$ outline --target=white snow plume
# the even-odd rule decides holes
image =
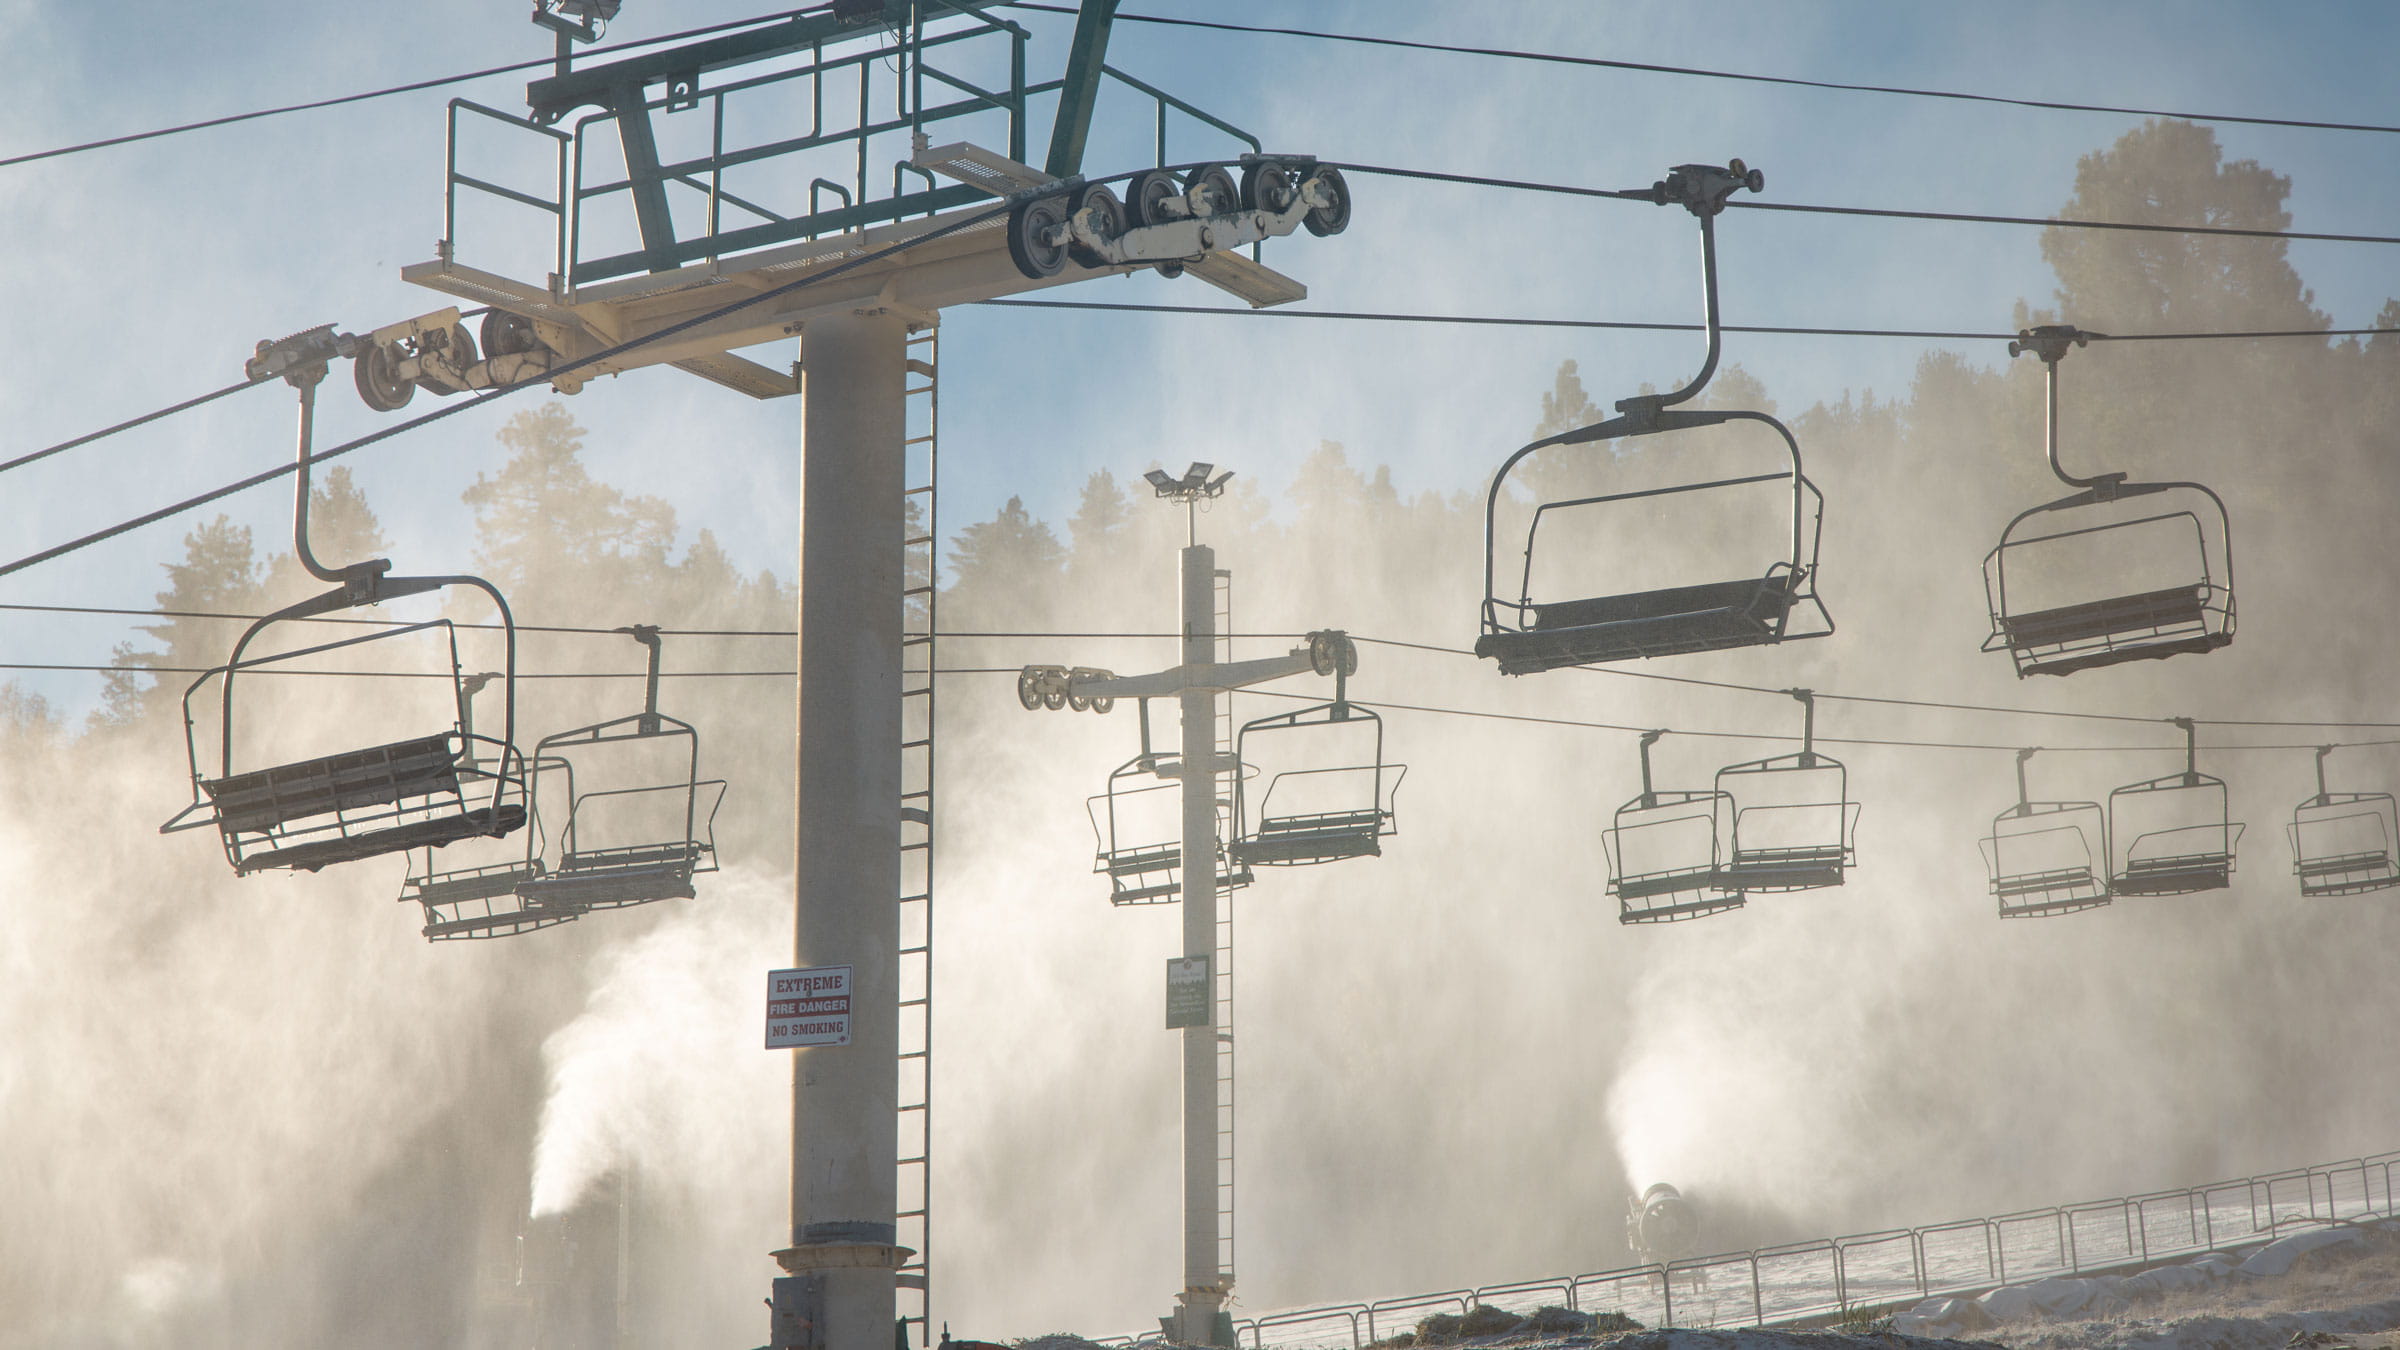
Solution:
[[[536,1218],[569,1210],[607,1173],[631,1166],[650,1188],[673,1186],[690,1197],[729,1202],[744,1193],[778,1195],[784,1173],[779,1165],[762,1177],[760,1166],[780,1157],[779,1094],[788,1088],[788,1059],[762,1051],[764,974],[788,947],[790,879],[731,872],[713,881],[703,902],[678,906],[652,931],[595,956],[591,994],[583,1013],[551,1035],[543,1046],[549,1087],[535,1148],[531,1213]]]

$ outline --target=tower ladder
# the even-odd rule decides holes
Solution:
[[[938,329],[927,328],[908,337],[905,382],[904,555],[900,835],[898,1095],[896,1243],[911,1252],[899,1270],[896,1308],[905,1347],[930,1345],[930,1186],[934,837],[936,795],[935,711],[937,539]]]
[[[1234,929],[1232,890],[1245,879],[1238,870],[1219,888],[1214,959],[1213,1022],[1216,1038],[1216,1136],[1219,1275],[1229,1290],[1235,1277],[1235,1071],[1233,943]],[[1234,789],[1241,766],[1231,763],[1236,748],[1233,697],[1229,692],[1219,704],[1215,746],[1220,763],[1232,766],[1218,773],[1216,801],[1220,840],[1229,842],[1239,835],[1243,823],[1233,813]],[[1220,663],[1232,661],[1231,571],[1217,568],[1214,581],[1214,623]]]

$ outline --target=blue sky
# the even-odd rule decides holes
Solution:
[[[329,321],[360,331],[443,303],[397,278],[439,234],[443,102],[454,93],[504,108],[522,103],[521,75],[0,169],[0,216],[16,244],[0,267],[13,319],[0,334],[0,417],[13,455],[226,383],[255,340]],[[1577,359],[1596,397],[1689,372],[1698,343],[1690,337],[965,309],[945,318],[944,520],[951,531],[1020,493],[1037,514],[1061,523],[1089,472],[1206,457],[1274,490],[1322,439],[1392,470],[1403,491],[1475,489],[1528,428],[1560,359]],[[2105,145],[2138,119],[1554,66],[1121,22],[1111,61],[1289,149],[1353,161],[1614,187],[1643,186],[1673,163],[1740,156],[1766,170],[1770,200],[2041,215],[2069,198],[2077,155]],[[1927,86],[2044,99],[2350,121],[2389,121],[2382,66],[2400,16],[2383,4],[2152,5],[1839,3],[1138,3],[1127,9],[1830,80]],[[304,4],[83,6],[0,3],[26,77],[0,93],[0,150],[8,154],[543,55],[547,41],[515,6],[451,3],[391,9]],[[1695,317],[1695,243],[1689,217],[1656,208],[1361,178],[1350,232],[1274,246],[1268,261],[1309,283],[1315,307],[1673,321]],[[2019,298],[2047,298],[2033,229],[1745,213],[1720,230],[1729,323],[1999,330]],[[798,409],[650,370],[599,383],[570,401],[599,477],[674,504],[686,537],[710,527],[745,567],[790,571]],[[14,473],[0,496],[0,551],[12,558],[288,457],[290,398],[275,387]],[[497,464],[503,403],[394,440],[351,459],[407,571],[463,566],[472,538],[458,493]],[[2299,230],[2390,232],[2400,136],[2221,125],[2223,145],[2291,176]],[[1788,412],[1854,392],[1902,393],[1924,343],[1755,336],[1727,346]],[[4,602],[146,604],[191,520],[152,527],[0,583]],[[2392,248],[2296,245],[2294,261],[2338,326],[2365,324],[2400,283]],[[0,617],[0,644],[23,660],[102,660],[123,625]],[[1101,105],[1088,167],[1117,172],[1147,161],[1148,109],[1115,95]],[[739,4],[628,2],[611,35],[627,40],[759,12]],[[1216,304],[1215,291],[1147,276],[1079,286],[1077,298]],[[326,386],[321,444],[384,426],[338,379]],[[287,508],[281,488],[261,488],[225,506],[272,542]],[[1069,20],[1026,12],[1036,77],[1057,69]],[[89,706],[96,678],[35,682],[68,708]]]

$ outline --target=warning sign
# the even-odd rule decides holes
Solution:
[[[1166,1025],[1168,1029],[1206,1027],[1212,1025],[1211,957],[1202,955],[1168,959],[1166,965]]]
[[[852,969],[851,965],[769,971],[765,1046],[769,1049],[848,1045],[851,1039]]]

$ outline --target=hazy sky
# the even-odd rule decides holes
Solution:
[[[221,385],[257,340],[328,321],[361,331],[445,302],[398,280],[400,265],[430,257],[441,219],[442,104],[453,95],[521,107],[522,75],[0,169],[9,307],[0,416],[13,455]],[[1596,397],[1688,372],[1698,344],[1683,336],[965,309],[945,318],[944,522],[952,532],[1015,494],[1058,523],[1090,471],[1210,457],[1272,488],[1323,438],[1392,469],[1403,490],[1476,488],[1525,431],[1560,359],[1577,358]],[[2070,196],[2076,156],[2109,142],[2138,119],[1534,64],[1122,23],[1111,61],[1289,149],[1363,162],[1616,187],[1645,185],[1672,163],[1740,156],[1766,170],[1771,200],[2046,215]],[[2382,4],[2181,5],[2169,24],[2150,5],[1835,3],[1143,3],[1127,9],[1839,81],[1904,84],[2058,100],[2342,121],[2388,121],[2381,64],[2400,19]],[[100,6],[0,3],[24,76],[0,95],[0,149],[9,154],[542,56],[548,44],[515,7],[452,2],[393,10],[293,3],[201,8],[143,0]],[[1695,317],[1694,230],[1680,211],[1359,177],[1352,230],[1270,249],[1324,308],[1676,321]],[[1998,331],[2019,296],[2044,297],[2047,278],[2032,229],[1744,213],[1721,230],[1728,322]],[[603,381],[570,401],[598,477],[673,502],[686,537],[711,527],[743,566],[791,571],[797,403],[759,403],[669,371]],[[0,551],[13,557],[280,461],[290,454],[290,398],[277,386],[17,472],[0,495]],[[350,459],[408,571],[464,565],[469,519],[456,494],[501,459],[490,433],[533,393],[394,440]],[[2300,230],[2385,232],[2400,137],[2224,125],[2227,158],[2254,157],[2295,178],[2290,207]],[[1789,412],[1851,390],[1903,391],[1922,343],[1753,337],[1728,346]],[[175,521],[0,582],[0,601],[143,605],[192,521]],[[2294,261],[2338,326],[2364,324],[2400,285],[2394,249],[2296,245]],[[122,625],[3,617],[0,644],[23,660],[102,661]],[[1147,162],[1148,109],[1117,91],[1102,103],[1088,167],[1116,172]],[[632,40],[760,11],[730,3],[628,1],[610,36]],[[1146,276],[1066,291],[1082,298],[1218,304],[1215,290]],[[386,425],[335,374],[323,401],[320,445]],[[287,509],[280,485],[226,503],[272,547]],[[1028,11],[1035,75],[1058,68],[1067,19]],[[96,676],[35,682],[71,709],[90,705]],[[469,263],[527,241],[485,237],[460,242]],[[1470,394],[1414,397],[1439,378]]]
[[[1249,1286],[1259,1300],[1373,1293],[1464,1278],[1450,1249],[1408,1266],[1320,1239],[1329,1212],[1370,1234],[1406,1228],[1418,1198],[1378,1169],[1403,1146],[1455,1167],[1419,1179],[1442,1213],[1497,1213],[1489,1197],[1549,1193],[1544,1161],[1472,1111],[1382,1110],[1330,1132],[1318,1120],[1419,1090],[1423,1039],[1457,1035],[1486,1060],[1445,1060],[1471,1099],[1494,1057],[1588,1089],[1511,1110],[1593,1133],[1612,1105],[1587,1085],[1662,1077],[1695,1037],[1723,1046],[1727,1081],[1805,1072],[1824,1047],[1874,1046],[1903,1021],[1943,1045],[2015,1040],[2020,1006],[2053,1010],[2021,1056],[1985,1055],[2029,1085],[1993,1137],[2147,1147],[2130,1129],[2081,1137],[2055,1127],[2043,1055],[2072,1041],[2071,1082],[2112,1092],[2077,1120],[2177,1106],[2183,1066],[2145,1058],[2182,970],[2148,968],[2162,925],[2215,920],[2123,906],[2105,943],[2034,924],[1993,927],[1957,813],[1862,752],[1860,780],[1898,823],[1845,927],[1819,927],[1798,907],[1627,940],[1591,905],[1597,874],[1523,896],[1468,870],[1492,853],[1503,828],[1574,840],[1627,789],[1630,755],[1535,729],[1415,740],[1409,842],[1368,885],[1324,881],[1245,904],[1246,961],[1245,1166],[1355,1187],[1346,1210],[1264,1184],[1244,1194],[1248,1250],[1323,1252],[1324,1269]],[[3,459],[229,383],[256,341],[330,321],[359,332],[449,303],[398,279],[440,233],[444,101],[521,107],[521,75],[0,168]],[[1208,458],[1276,491],[1323,439],[1414,490],[1475,491],[1531,428],[1560,360],[1574,358],[1598,401],[1693,370],[1696,336],[964,308],[943,320],[943,531],[989,517],[1012,493],[1060,525],[1089,473]],[[1768,201],[2048,216],[2070,198],[2078,156],[2115,142],[2139,117],[1937,101],[1163,28],[1121,21],[1111,63],[1255,131],[1272,147],[1361,163],[1624,188],[1646,185],[1675,163],[1742,157],[1766,171]],[[1729,3],[1126,1],[1130,9],[1724,70],[2160,109],[2394,122],[2386,89],[2400,14],[2385,4]],[[982,1138],[1052,1147],[1063,1093],[1096,1101],[1082,1172],[966,1166],[988,1224],[1042,1230],[1172,1203],[1164,1071],[1091,1086],[1088,1065],[1170,1053],[1146,1021],[1168,916],[1102,913],[1076,800],[1129,748],[1123,715],[1010,733],[944,809],[986,904],[958,909],[959,994],[970,1075],[953,1098]],[[0,0],[18,79],[0,87],[0,156],[545,56],[520,4],[207,6]],[[1686,322],[1697,317],[1696,230],[1681,211],[1354,176],[1355,225],[1339,238],[1282,240],[1267,255],[1329,309]],[[1729,323],[1997,331],[2051,287],[2035,229],[1739,212],[1719,229]],[[745,568],[792,572],[799,403],[753,401],[665,369],[600,381],[570,400],[595,477],[673,503],[686,541],[706,526]],[[276,384],[0,478],[0,562],[289,459],[292,398]],[[492,435],[532,391],[349,457],[406,573],[466,568],[475,540],[459,494],[504,459]],[[2296,229],[2393,234],[2400,136],[2222,125],[2219,143],[2290,176]],[[1927,343],[1758,336],[1727,344],[1787,414],[1852,393],[1902,394]],[[196,520],[172,521],[0,581],[0,603],[146,606]],[[1793,1178],[1876,1161],[1814,1152],[1852,1118],[1801,1082],[1765,1132],[1744,1112],[1681,1144]],[[2363,326],[2400,287],[2400,248],[2304,243],[2290,257],[2336,326]],[[1054,1279],[1026,1279],[1010,1242],[959,1243],[961,1306],[1011,1297],[1028,1333],[1111,1233],[1052,1249]],[[0,662],[103,662],[131,623],[0,614]],[[1147,164],[1148,108],[1116,93],[1102,101],[1087,167],[1104,174]],[[759,12],[724,0],[628,0],[611,36],[630,40]],[[1546,1036],[1572,1016],[1611,1026],[1638,1012],[1653,1050],[1619,1080],[1611,1048],[1588,1036],[1552,1066]],[[1463,1031],[1423,999],[1375,1022],[1393,986],[1452,975],[1451,962],[1485,981]],[[1219,292],[1145,275],[1054,295],[1216,306]],[[323,389],[320,446],[391,424],[356,401],[344,368]],[[1378,650],[1380,697],[1500,683],[1458,664],[1433,677]],[[289,491],[277,484],[225,503],[271,553],[284,545]],[[1481,814],[1494,764],[1545,766],[1509,788],[1557,792],[1508,822]],[[1978,830],[2006,792],[2006,759],[1987,754],[1953,785]],[[1833,1082],[1982,1101],[1910,1063]],[[2202,669],[2280,678],[2270,604],[2258,638]],[[2106,1148],[2038,1184],[2086,1192],[2133,1182]],[[1881,693],[1931,693],[1919,668],[1861,661],[1839,677]],[[1932,1019],[1913,991],[1978,987],[1993,962],[2019,983]],[[1683,711],[1583,682],[1614,719],[1683,726]],[[1130,1280],[1087,1331],[1133,1326],[1167,1289]],[[2257,976],[2238,925],[2200,975],[2249,991]],[[1037,79],[1058,70],[1067,20],[1026,12]],[[25,678],[76,714],[97,700],[97,675]],[[1999,700],[2013,687],[1996,656],[1940,696]],[[2288,1010],[2318,996],[2310,962],[2270,957]],[[1258,566],[1243,581],[1313,617],[1317,600]],[[2268,818],[2252,815],[2268,852],[2246,875],[2287,901]],[[1578,686],[1517,682],[1524,711],[1560,712]],[[2298,797],[2298,755],[2249,781],[2279,802]],[[1463,646],[1473,612],[1456,603],[1444,629],[1384,635]],[[458,256],[471,266],[529,243],[467,233]],[[2159,704],[2132,675],[2100,688],[2112,707]],[[977,715],[1019,715],[990,680],[967,688]],[[2381,928],[2342,929],[2339,954],[2370,963]],[[1844,609],[1852,639],[1913,615]],[[1164,1224],[1126,1266],[1167,1271]],[[2224,1146],[2266,1166],[2265,1126]],[[755,989],[749,934],[732,934],[739,982]],[[2349,1116],[2287,1112],[2347,1141]],[[2388,1121],[2371,1082],[2343,1109]],[[768,897],[780,879],[728,880],[726,894]],[[2337,487],[2291,472],[2292,505]],[[781,1149],[780,1114],[720,1112],[766,1130]],[[324,965],[316,936],[288,939],[297,963]],[[1109,1168],[1137,1153],[1146,1169],[1129,1192]],[[765,1270],[732,1273],[746,1315]],[[1627,1156],[1690,1181],[1700,1165]],[[1666,752],[1687,772],[1704,752],[1687,739]],[[2258,906],[2248,922],[2283,934],[2283,912]],[[105,946],[78,910],[59,929]],[[1727,970],[1741,998],[1701,998]],[[1039,608],[1082,618],[1092,595]],[[2043,687],[2052,706],[2096,695]],[[1175,159],[1222,145],[1175,141]]]

